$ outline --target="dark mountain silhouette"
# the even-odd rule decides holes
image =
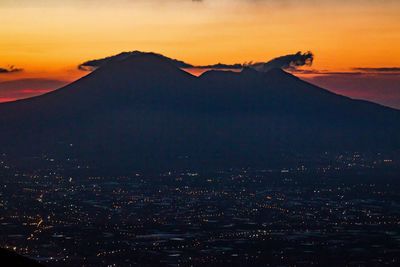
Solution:
[[[157,53],[148,52],[136,51],[138,50],[134,51],[128,52],[123,52],[116,55],[111,56],[99,59],[90,60],[83,63],[78,66],[78,69],[85,70],[92,70],[114,61],[122,61],[131,56],[144,55],[150,55],[154,57],[157,57],[165,61],[167,61],[179,68],[187,68],[194,67],[194,66],[186,62],[175,59],[169,58]]]
[[[7,250],[2,248],[0,248],[0,262],[5,265],[3,266],[23,267],[44,267],[44,265],[40,264],[37,262],[28,258],[22,256],[12,251]]]
[[[356,151],[367,152],[397,151],[400,147],[400,112],[371,102],[350,99],[317,87],[279,69],[272,69],[265,74],[246,67],[242,72],[209,71],[198,77],[189,74],[159,55],[141,53],[129,56],[122,60],[108,62],[87,76],[63,88],[41,96],[0,105],[0,147],[7,153],[16,158],[26,155],[48,154],[61,158],[77,157],[102,166],[128,166],[132,168],[164,168],[176,166],[216,166],[264,164],[279,160],[281,156],[296,153],[313,155],[324,152]]]

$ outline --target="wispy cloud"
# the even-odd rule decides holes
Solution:
[[[279,68],[289,70],[295,70],[299,67],[304,66],[311,66],[313,62],[314,58],[314,57],[313,53],[309,51],[304,53],[303,54],[300,50],[298,53],[281,56],[277,57],[271,60],[264,63],[263,62],[259,63],[250,64],[249,66],[259,71],[260,71],[264,72],[274,68]]]
[[[384,73],[393,72],[400,73],[400,67],[365,67],[357,67],[352,69],[356,71],[367,72],[375,72]]]
[[[91,71],[112,61],[116,61],[123,60],[131,56],[142,54],[150,54],[155,55],[169,61],[176,66],[180,68],[187,68],[210,69],[240,70],[246,67],[249,67],[261,72],[264,72],[274,68],[282,68],[282,69],[295,71],[302,66],[311,66],[313,62],[314,57],[313,53],[309,51],[304,53],[300,52],[277,57],[265,62],[254,62],[230,64],[219,63],[208,65],[195,65],[179,60],[170,58],[157,53],[136,51],[129,52],[123,52],[119,54],[99,59],[95,59],[87,61],[79,65],[78,69],[85,71]]]
[[[289,71],[293,73],[293,74],[308,75],[344,75],[361,76],[380,75],[384,76],[385,75],[400,75],[400,68],[395,67],[381,68],[366,68],[360,67],[358,68],[351,68],[350,71],[333,71],[327,70],[305,69],[294,69]]]
[[[12,65],[6,68],[0,67],[0,74],[7,74],[12,73],[24,71],[23,70],[22,68],[16,68],[16,67]]]

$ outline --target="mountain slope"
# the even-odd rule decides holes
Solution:
[[[44,267],[44,265],[40,264],[39,263],[35,261],[17,254],[18,253],[1,248],[0,249],[0,259],[2,263],[4,263],[9,266],[20,267]]]
[[[325,151],[394,151],[400,148],[400,111],[364,101],[360,101],[337,95],[303,81],[279,69],[274,69],[266,73],[260,73],[251,69],[244,69],[241,73],[216,71],[209,71],[199,77],[195,77],[179,69],[171,62],[153,54],[139,54],[130,56],[120,61],[110,62],[83,78],[52,93],[26,100],[0,105],[0,142],[4,151],[18,158],[21,154],[32,155],[43,153],[63,158],[74,157],[88,160],[94,164],[127,165],[133,168],[167,167],[183,164],[215,164],[219,165],[240,164],[261,164],[287,153],[315,154]]]

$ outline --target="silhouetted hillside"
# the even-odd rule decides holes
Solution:
[[[282,155],[294,153],[311,154],[327,151],[356,151],[375,152],[400,150],[400,112],[383,106],[338,95],[317,87],[279,69],[273,69],[265,73],[246,68],[241,72],[209,71],[197,78],[181,70],[173,63],[155,54],[130,55],[122,60],[109,62],[85,77],[59,90],[34,98],[0,105],[0,142],[3,150],[15,157],[43,153],[65,158],[76,157],[104,166],[124,165],[133,168],[154,168],[180,165],[197,166],[244,164],[262,164],[276,160]]]
[[[44,267],[44,265],[40,264],[37,262],[28,258],[21,256],[14,252],[4,249],[0,248],[0,261],[2,266],[19,267]]]

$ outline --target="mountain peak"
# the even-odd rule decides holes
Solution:
[[[280,68],[273,68],[269,70],[266,73],[270,75],[282,75],[286,76],[290,75],[289,73]]]
[[[157,80],[161,81],[165,79],[175,79],[178,77],[190,77],[190,74],[182,70],[170,59],[155,53],[146,53],[143,52],[132,54],[120,60],[113,60],[106,63],[98,69],[93,72],[93,76],[98,77],[102,77],[102,76],[108,80],[112,78],[113,82],[120,80],[135,82],[146,80],[150,80],[154,81]]]
[[[47,101],[55,105],[62,106],[66,109],[71,109],[72,104],[76,110],[86,109],[90,106],[98,106],[105,102],[109,103],[113,102],[117,103],[131,101],[135,99],[143,98],[146,95],[151,95],[158,96],[164,94],[168,94],[166,88],[174,88],[178,85],[184,86],[193,76],[177,67],[169,58],[153,53],[145,53],[143,52],[133,53],[121,56],[117,59],[107,60],[99,65],[100,66],[88,75],[58,90],[52,92],[38,99],[40,101]]]
[[[136,50],[135,51],[125,52],[120,53],[116,55],[103,58],[94,60],[90,60],[83,63],[79,65],[79,68],[83,70],[91,70],[95,69],[100,68],[111,63],[117,62],[121,62],[127,60],[128,60],[132,57],[147,57],[158,58],[158,59],[170,62],[173,65],[179,68],[183,68],[192,67],[192,65],[182,61],[164,56],[164,55],[152,52],[144,52]]]
[[[233,162],[246,163],[259,162],[263,164],[280,153],[312,153],[343,151],[398,151],[400,147],[400,112],[366,102],[354,100],[327,92],[299,79],[280,69],[272,69],[264,73],[245,68],[241,73],[216,71],[209,72],[197,78],[184,71],[164,57],[151,53],[134,53],[122,59],[108,62],[90,74],[61,89],[43,96],[0,107],[0,146],[4,152],[19,158],[22,151],[35,157],[44,153],[60,157],[72,154],[101,166],[107,164],[139,169],[153,164],[167,168],[182,164],[181,158],[183,154],[189,167],[198,164],[220,164],[224,168]],[[74,144],[73,149],[65,144]]]
[[[259,74],[259,72],[253,68],[249,67],[244,67],[241,72],[242,75],[255,75]]]
[[[167,68],[165,67],[172,68],[178,68],[172,64],[171,63],[168,59],[159,55],[152,53],[138,53],[136,54],[132,54],[126,57],[121,60],[115,60],[110,62],[104,66],[104,67],[112,65],[112,66],[123,67],[133,66],[142,67],[153,67],[158,68],[156,67]]]
[[[228,77],[237,76],[238,74],[238,73],[233,71],[227,70],[222,70],[212,69],[207,71],[206,71],[199,76],[199,78],[203,79],[208,78],[206,79],[215,78]]]
[[[271,82],[280,82],[284,81],[286,82],[296,79],[294,80],[299,80],[299,78],[298,78],[292,74],[280,68],[273,68],[264,73],[264,76]]]

